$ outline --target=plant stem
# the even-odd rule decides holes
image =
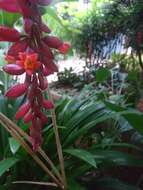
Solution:
[[[62,149],[60,138],[58,129],[56,119],[55,109],[52,109],[51,112],[53,127],[55,135],[57,150],[58,155],[61,169],[61,173],[63,178],[64,184],[64,190],[67,190],[67,183],[66,178],[64,165],[64,161]],[[49,99],[53,104],[53,100],[49,87],[48,89],[48,95]]]
[[[41,155],[50,166],[55,173],[62,183],[63,183],[62,177],[61,176],[58,170],[51,160],[50,159],[42,149],[43,148],[39,147],[37,152]],[[0,120],[2,117],[5,121],[6,119],[9,124],[10,127],[11,125],[13,129],[14,129],[23,137],[30,143],[31,143],[29,135],[26,133],[14,123],[10,120],[8,120],[8,118],[1,113],[0,114]]]
[[[32,181],[15,181],[11,183],[16,184],[32,184],[46,186],[51,186],[56,187],[58,186],[54,183],[38,182]]]
[[[16,129],[15,131],[15,124],[5,116],[1,113],[0,114],[0,122],[9,133],[14,137],[29,154],[40,166],[53,180],[57,185],[63,189],[63,185],[59,181],[47,167],[37,155],[33,151],[30,147],[23,139],[17,131]]]

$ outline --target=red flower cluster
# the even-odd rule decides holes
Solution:
[[[35,151],[42,142],[41,131],[43,126],[47,123],[48,119],[43,110],[48,110],[54,107],[53,103],[45,99],[43,95],[43,91],[48,87],[48,83],[46,77],[51,74],[58,71],[57,67],[54,62],[54,56],[51,48],[57,49],[60,53],[65,54],[69,51],[70,45],[61,41],[60,39],[54,36],[49,35],[50,30],[42,21],[38,6],[50,5],[49,4],[51,0],[0,0],[0,8],[10,12],[19,12],[23,17],[25,34],[19,33],[16,29],[12,29],[5,26],[0,26],[0,41],[4,41],[13,42],[7,53],[6,58],[8,64],[3,67],[4,71],[11,75],[20,75],[25,73],[25,82],[21,84],[17,84],[9,89],[6,93],[6,96],[12,98],[16,98],[20,96],[25,95],[27,99],[25,103],[20,107],[16,114],[16,120],[23,118],[25,123],[31,123],[30,130],[31,142]]]

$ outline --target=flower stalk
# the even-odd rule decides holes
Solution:
[[[57,150],[58,155],[60,164],[61,172],[64,182],[64,190],[68,189],[67,188],[67,184],[65,172],[64,163],[64,158],[63,156],[61,143],[58,129],[57,125],[56,118],[55,110],[53,109],[51,110],[52,122],[55,135]],[[52,102],[53,102],[53,100],[49,87],[47,91],[48,91],[49,100]]]
[[[23,119],[24,123],[29,124],[30,135],[28,135],[7,118],[0,113],[0,123],[2,123],[5,128],[13,137],[17,139],[22,146],[41,167],[53,180],[61,189],[67,189],[67,185],[64,167],[64,162],[61,144],[58,130],[56,122],[56,117],[54,109],[54,103],[48,87],[48,82],[46,77],[54,72],[58,72],[58,68],[54,62],[54,54],[53,49],[58,52],[62,54],[66,54],[71,46],[66,42],[64,42],[55,36],[50,35],[51,31],[47,25],[43,23],[41,13],[40,15],[39,6],[46,6],[50,4],[51,0],[0,0],[0,8],[6,11],[12,12],[16,12],[21,14],[23,18],[23,34],[14,28],[10,28],[6,26],[0,26],[0,41],[6,41],[11,42],[11,45],[6,53],[5,59],[8,63],[2,68],[5,72],[11,75],[19,76],[24,74],[26,80],[22,83],[16,84],[9,89],[5,94],[8,98],[17,98],[24,95],[24,102],[17,111],[15,116],[16,120]],[[56,142],[58,155],[61,169],[61,174],[50,159],[46,154],[41,148],[42,141],[42,131],[43,127],[47,124],[48,120],[46,113],[45,112],[51,110],[52,119]],[[52,170],[52,172],[38,156],[36,152],[41,155],[44,160],[49,165]],[[46,100],[44,94],[48,88],[49,100]],[[32,145],[32,150],[27,141]]]
[[[40,153],[40,155],[42,155],[51,167],[53,170],[57,175],[58,176],[60,176],[60,178],[58,180],[53,174],[47,167],[45,164],[37,155],[30,147],[25,140],[29,141],[29,136],[15,124],[0,112],[0,123],[11,135],[11,136],[15,138],[26,151],[39,165],[53,180],[61,189],[64,189],[64,184],[63,186],[61,178],[62,179],[60,175],[58,171],[51,160],[48,157],[40,147],[39,146],[39,151],[38,149],[37,153]]]

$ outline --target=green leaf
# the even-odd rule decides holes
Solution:
[[[81,127],[81,128],[77,130],[77,128],[74,129],[67,137],[63,143],[63,146],[65,146],[69,145],[70,142],[71,144],[75,142],[76,140],[77,139],[81,136],[86,135],[88,131],[92,128],[95,128],[97,124],[103,122],[108,119],[111,119],[114,115],[112,113],[108,114],[109,113],[99,116],[101,117],[95,118],[95,120],[91,121],[90,121],[86,124]]]
[[[101,179],[96,181],[97,185],[104,189],[104,188],[107,189],[112,190],[110,189],[123,190],[139,190],[141,189],[137,187],[132,185],[127,184],[118,179],[109,177],[105,177],[107,178],[103,178]]]
[[[5,61],[4,59],[4,49],[2,50],[1,48],[0,50],[0,67],[4,65]]]
[[[96,81],[98,82],[102,82],[107,80],[111,75],[111,73],[109,69],[105,68],[101,68],[97,70],[96,73]]]
[[[8,26],[11,27],[13,26],[16,21],[20,18],[20,15],[16,13],[11,13],[4,11],[0,11],[1,12],[0,16],[1,20],[0,18],[0,22],[3,26],[3,24]]]
[[[123,117],[127,120],[130,125],[140,133],[143,135],[143,126],[142,128],[143,122],[143,115],[139,113],[125,113],[127,114],[123,114]]]
[[[19,161],[17,158],[15,158],[11,157],[13,158],[8,158],[4,159],[1,161],[0,162],[0,176],[1,176],[10,168],[16,163]]]
[[[128,80],[133,81],[137,81],[138,79],[138,71],[130,71],[128,74]]]
[[[58,15],[57,15],[55,10],[52,8],[49,7],[45,8],[46,15],[45,13],[43,17],[46,19],[50,18],[49,17],[49,16],[53,18],[51,19],[53,19],[63,27],[63,24],[61,20]]]
[[[115,104],[109,103],[110,102],[105,102],[105,105],[110,109],[113,111],[118,112],[120,116],[121,115],[130,125],[130,126],[136,130],[143,135],[143,126],[142,128],[143,120],[143,114],[133,109],[130,109],[130,110],[126,108],[124,108]]]
[[[4,185],[0,185],[0,190],[8,190],[7,187],[3,186]]]
[[[69,185],[69,190],[85,190],[85,188],[83,187],[73,179],[71,181],[70,179],[68,183]]]
[[[96,164],[95,160],[94,155],[93,156],[90,152],[80,149],[67,149],[63,151],[65,152],[82,160],[86,162],[96,168],[97,167]]]
[[[20,148],[20,144],[16,141],[18,140],[13,139],[15,138],[10,137],[9,140],[10,149],[13,154],[15,154],[18,150]]]
[[[95,148],[95,149],[91,151],[92,150],[90,150],[94,156],[95,159],[97,163],[101,163],[101,162],[107,166],[107,162],[110,166],[110,164],[113,165],[126,166],[130,166],[143,167],[143,160],[141,158],[134,156],[130,154],[124,153],[119,151],[105,150],[99,150]]]

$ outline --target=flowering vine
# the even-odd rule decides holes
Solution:
[[[30,123],[30,133],[31,141],[33,146],[33,150],[37,150],[42,141],[41,131],[43,126],[47,123],[48,119],[43,110],[48,110],[53,108],[54,106],[52,102],[44,98],[43,93],[48,87],[48,82],[46,77],[51,74],[59,70],[54,62],[54,55],[52,51],[53,48],[59,51],[60,53],[65,54],[67,53],[70,47],[69,43],[65,43],[58,38],[49,34],[52,31],[42,21],[40,12],[39,11],[39,5],[44,6],[49,5],[51,0],[0,0],[0,8],[6,11],[12,12],[16,12],[20,13],[23,17],[23,22],[24,34],[19,32],[15,29],[4,26],[0,26],[0,41],[5,41],[12,42],[12,44],[8,50],[5,57],[7,64],[3,68],[5,72],[11,75],[21,75],[25,72],[25,79],[24,83],[16,84],[9,89],[6,93],[6,96],[10,98],[16,98],[20,96],[25,95],[27,100],[21,106],[18,110],[16,114],[16,119],[18,120],[22,118],[25,123]]]

